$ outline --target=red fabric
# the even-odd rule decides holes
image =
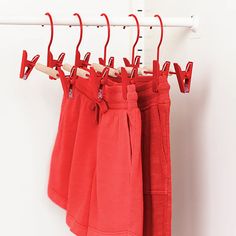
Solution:
[[[91,75],[89,80],[77,79],[73,99],[68,97],[68,85],[62,80],[64,94],[58,131],[52,157],[48,192],[50,197],[54,202],[67,210],[67,223],[73,233],[82,236],[118,235],[157,236],[171,236],[171,224],[172,206],[170,146],[169,128],[170,103],[168,82],[161,77],[156,93],[153,89],[153,82],[141,82],[127,87],[127,100],[124,99],[121,82],[117,83],[111,82],[103,88],[103,100],[98,100],[99,76]]]
[[[96,90],[95,78],[91,77],[88,80],[78,79],[76,85],[76,90],[80,91],[81,95],[80,110],[81,115],[80,115],[77,126],[77,131],[74,149],[73,158],[71,165],[67,209],[67,214],[66,221],[72,232],[78,235],[86,235],[89,218],[90,208],[90,204],[92,184],[96,163],[97,149],[98,109],[95,95],[92,91]]]
[[[144,227],[143,236],[171,236],[171,216],[172,212],[171,195],[171,172],[170,149],[169,126],[170,105],[169,90],[169,85],[167,80],[160,79],[160,80],[157,92],[153,92],[153,83],[151,82],[137,85],[138,96],[139,98],[138,103],[141,111],[142,123],[142,155],[143,171],[144,205]]]
[[[88,94],[89,89],[82,89],[91,104],[81,101],[81,111],[85,115],[81,115],[78,124],[78,132],[72,166],[68,206],[67,222],[71,230],[74,234],[82,236],[117,235],[142,235],[143,215],[142,172],[141,157],[141,122],[139,109],[137,107],[137,96],[134,85],[128,87],[127,101],[123,100],[122,86],[115,86],[111,87],[105,86],[103,100],[99,102],[95,99],[91,99],[94,95]],[[100,116],[96,123],[94,117],[98,117],[96,114],[99,110]],[[85,122],[80,122],[83,116]],[[92,106],[95,109],[88,109]]]
[[[112,87],[106,87],[104,93],[104,98],[108,105],[109,109],[107,112],[102,114],[101,120],[99,126],[97,153],[97,159],[96,170],[94,178],[90,209],[90,216],[88,236],[109,235],[118,235],[122,236],[135,235],[142,236],[143,214],[142,176],[141,149],[141,121],[140,112],[137,106],[137,95],[135,90],[135,86],[128,86],[127,91],[127,100],[124,100],[121,86],[114,86]]]
[[[80,95],[77,91],[73,91],[72,97],[69,97],[69,81],[65,76],[61,76],[61,81],[64,93],[61,107],[61,111],[57,134],[56,139],[53,150],[51,159],[49,179],[48,186],[48,195],[51,200],[56,204],[65,209],[67,204],[68,186],[70,174],[72,156],[73,156],[74,145],[77,127],[77,124],[80,113]]]

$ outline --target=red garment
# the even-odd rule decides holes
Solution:
[[[87,229],[90,211],[90,201],[91,197],[92,183],[96,165],[97,149],[98,112],[99,108],[97,102],[98,90],[97,75],[91,71],[90,78],[86,80],[78,78],[76,82],[76,90],[81,93],[80,112],[81,114],[78,121],[77,130],[73,156],[73,160],[71,164],[71,171],[70,175],[66,221],[72,232],[78,235],[87,235]]]
[[[169,126],[170,105],[169,90],[170,87],[166,79],[160,78],[159,84],[157,93],[153,91],[153,82],[141,83],[136,86],[138,93],[138,103],[141,111],[142,123],[142,152],[143,174],[144,202],[144,227],[143,236],[171,236],[171,216],[172,212],[171,195],[171,170],[170,149]]]
[[[84,83],[77,88],[84,94],[84,101],[81,100],[81,114],[78,125],[76,142],[71,172],[70,186],[67,212],[67,222],[70,227],[71,231],[77,235],[84,236],[115,235],[119,236],[126,235],[142,235],[143,211],[142,176],[141,153],[141,126],[140,113],[137,107],[137,95],[134,86],[128,86],[127,100],[124,100],[121,86],[105,86],[103,92],[104,97],[100,100],[97,99],[98,92],[98,88],[91,88],[91,83]],[[89,79],[91,82],[94,78]]]
[[[51,159],[49,179],[48,186],[48,195],[51,200],[62,208],[66,209],[67,202],[68,188],[69,179],[71,166],[71,162],[73,154],[77,125],[80,113],[80,94],[75,89],[71,94],[70,86],[70,82],[68,78],[60,70],[60,78],[62,85],[64,94],[61,107],[61,111],[57,134],[56,139],[53,150]]]
[[[109,86],[104,87],[102,100],[98,99],[100,83],[100,78],[92,72],[89,80],[79,78],[76,82],[73,100],[64,95],[58,133],[52,157],[49,185],[49,195],[52,200],[67,210],[67,223],[74,234],[82,236],[118,235],[171,236],[171,216],[172,212],[170,144],[169,135],[169,114],[170,110],[169,85],[166,79],[160,78],[157,92],[153,92],[153,81],[143,82],[136,83],[136,92],[134,85],[128,85],[127,100],[123,97],[122,83],[109,82]],[[63,83],[64,94],[68,94],[68,83],[66,86],[64,78]],[[142,142],[142,159],[141,154],[140,138]],[[137,93],[138,95],[138,108],[137,105]],[[141,133],[141,122],[142,124],[142,136]]]
[[[123,99],[122,86],[105,87],[104,92],[104,99],[108,106],[108,111],[102,114],[99,126],[98,138],[96,171],[94,178],[93,185],[90,208],[90,214],[88,236],[111,235],[116,236],[124,236],[133,235],[142,236],[143,227],[143,205],[142,182],[141,144],[141,121],[140,112],[137,106],[137,94],[135,90],[135,85],[127,86],[127,100]]]

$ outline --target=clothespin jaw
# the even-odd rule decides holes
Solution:
[[[192,76],[193,62],[188,62],[186,66],[186,69],[183,71],[179,65],[177,64],[179,63],[174,63],[175,73],[177,77],[179,86],[182,93],[189,93],[190,91],[191,80]]]
[[[28,57],[27,51],[25,50],[23,50],[22,57],[21,67],[20,72],[20,78],[26,80],[29,76],[34,67],[38,60],[40,56],[41,55],[38,55],[34,56],[32,60],[31,61],[27,59]]]
[[[109,68],[107,67],[105,67],[102,72],[100,80],[98,80],[96,81],[98,85],[98,95],[97,97],[100,102],[103,98],[103,87],[106,83],[108,79],[109,72]]]
[[[69,79],[74,82],[75,80],[76,78],[77,80],[77,66],[73,66],[70,72]]]
[[[93,67],[90,67],[90,77],[89,81],[94,85],[91,86],[96,88],[96,90],[102,87],[103,87],[104,83],[105,85],[108,79],[109,72],[109,68],[107,67],[104,68],[102,72],[98,74]]]
[[[170,66],[171,63],[168,61],[166,61],[162,67],[162,69],[160,69],[160,63],[156,60],[154,60],[153,63],[153,77],[154,75],[153,84],[153,90],[154,92],[158,92],[159,83],[163,81],[167,80],[169,74]]]
[[[138,68],[140,66],[140,62],[141,56],[136,56],[134,62],[134,63],[129,61],[127,58],[123,58],[124,63],[126,67],[134,67]]]
[[[103,58],[99,58],[99,64],[100,64],[104,66],[105,66],[105,62]]]
[[[106,84],[106,83],[108,79],[109,72],[109,68],[107,67],[105,67],[102,72],[101,80],[101,84],[103,85]]]
[[[114,57],[110,57],[108,63],[108,67],[114,68],[114,59],[115,61]]]
[[[77,78],[77,67],[75,66],[73,66],[70,72],[70,74],[71,75],[67,76],[69,87],[69,89],[68,94],[69,98],[73,98],[74,90],[74,85],[75,81]]]
[[[55,68],[56,70],[60,67],[62,66],[65,55],[65,53],[61,53],[58,58],[59,59],[55,59],[54,60],[53,55],[50,50],[48,53],[47,64],[47,66],[51,68]],[[56,79],[51,76],[49,76],[50,79],[54,80]]]
[[[131,64],[127,58],[123,58],[124,63],[126,67],[131,67]]]
[[[99,64],[104,65],[102,66],[106,66],[113,68],[114,68],[114,57],[110,57],[107,66],[106,64],[106,63],[103,58],[99,58]]]
[[[89,64],[89,62],[91,54],[90,52],[86,53],[83,60],[81,60],[81,56],[79,51],[76,52],[75,62],[75,66],[77,66],[79,68],[86,68]]]
[[[167,79],[169,74],[170,69],[170,65],[171,65],[170,61],[166,61],[163,66],[161,72],[161,76],[163,79]]]
[[[137,67],[133,67],[133,68],[130,74],[130,82],[131,84],[135,84],[138,79],[138,68]]]

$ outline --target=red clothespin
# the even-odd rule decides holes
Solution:
[[[189,93],[190,91],[191,82],[193,66],[193,62],[188,62],[186,66],[186,69],[183,71],[179,65],[177,64],[179,63],[174,63],[175,72],[170,72],[170,74],[176,74],[177,77],[180,90],[183,93]]]
[[[81,57],[79,51],[77,51],[75,59],[75,65],[80,68],[86,68],[89,64],[89,62],[91,54],[90,52],[87,52],[84,57],[84,59],[81,59]]]
[[[99,82],[103,85],[106,84],[108,79],[109,69],[108,67],[105,67],[102,72],[102,75],[100,81],[102,82]]]
[[[68,97],[71,98],[73,98],[74,87],[75,81],[77,78],[77,73],[76,75],[77,69],[76,65],[75,67],[74,65],[71,70],[69,75],[65,75],[64,71],[59,67],[58,70],[58,75],[61,80],[62,85],[65,93],[67,94],[68,92]]]
[[[171,63],[169,62],[171,61],[166,61],[163,66],[161,70],[160,75],[162,80],[166,80],[168,77]]]
[[[100,79],[100,83],[97,79],[97,81],[99,85],[98,92],[98,100],[102,100],[103,98],[103,88],[106,83],[108,79],[109,69],[108,67],[105,67],[102,72],[101,78]]]
[[[130,62],[127,58],[123,58],[124,63],[126,67],[133,67],[138,68],[140,66],[140,62],[141,56],[136,56],[134,60],[134,62]]]
[[[68,79],[72,82],[70,83],[74,83],[78,76],[77,75],[77,66],[73,66],[70,72],[70,76],[69,74]]]
[[[69,91],[68,95],[69,93],[69,98],[72,98],[73,97],[74,87],[75,81],[77,78],[77,67],[75,66],[73,66],[70,72],[70,75],[68,76],[67,77],[69,84]]]
[[[81,16],[77,13],[74,13],[74,16],[77,16],[79,20],[80,24],[80,36],[79,41],[76,47],[75,60],[75,66],[76,66],[80,68],[85,68],[89,65],[89,61],[91,54],[90,52],[87,52],[84,57],[84,59],[81,59],[81,55],[79,49],[80,45],[82,41],[83,35],[83,24]]]
[[[58,69],[58,67],[61,67],[65,56],[65,53],[61,53],[58,58],[59,59],[54,59],[53,55],[51,51],[51,46],[53,39],[54,33],[54,29],[52,17],[50,13],[46,13],[45,16],[46,14],[49,18],[51,27],[51,36],[50,41],[48,47],[47,64],[48,67]],[[56,79],[51,76],[49,76],[50,79],[54,80]]]
[[[114,68],[114,57],[110,57],[107,66],[106,64],[106,63],[103,58],[99,58],[99,64],[102,64],[100,65],[111,67],[109,68]]]
[[[108,67],[113,68],[114,68],[114,59],[115,61],[114,57],[110,57],[108,61]]]
[[[21,66],[20,73],[20,78],[26,80],[29,76],[34,67],[38,60],[40,56],[41,55],[38,55],[34,56],[32,60],[28,60],[27,57],[28,57],[27,52],[26,50],[23,50]]]

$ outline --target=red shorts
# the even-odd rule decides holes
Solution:
[[[66,77],[60,77],[64,93],[61,107],[61,111],[57,134],[56,139],[53,150],[51,159],[49,179],[48,188],[48,194],[51,200],[62,208],[66,209],[68,192],[68,186],[71,166],[71,162],[73,154],[75,138],[80,111],[80,94],[74,90],[72,97],[69,97],[69,85]]]
[[[135,90],[135,86],[128,86],[127,100],[123,99],[122,86],[105,86],[103,91],[104,95],[103,99],[100,103],[90,100],[91,104],[97,105],[100,115],[100,117],[91,129],[91,125],[96,115],[95,109],[90,110],[90,114],[85,114],[87,125],[90,124],[90,128],[87,128],[87,139],[80,130],[84,130],[84,125],[78,126],[78,138],[76,141],[75,154],[72,165],[71,180],[75,185],[70,185],[70,190],[69,192],[74,199],[74,205],[70,204],[69,198],[67,222],[71,229],[71,231],[77,235],[92,236],[109,235],[118,236],[136,235],[141,236],[143,231],[143,204],[142,181],[141,146],[141,125],[140,112],[137,106],[137,94]],[[78,158],[77,165],[73,162]],[[86,109],[89,109],[89,104],[86,104]],[[81,148],[76,148],[77,144]],[[73,178],[73,172],[76,173]]]
[[[72,232],[78,235],[86,235],[89,218],[92,183],[95,171],[97,151],[97,141],[98,119],[98,109],[95,96],[93,93],[93,78],[89,78],[88,80],[78,79],[77,78],[76,89],[80,94],[80,115],[78,120],[76,137],[70,175],[66,221]]]
[[[171,236],[171,172],[170,149],[169,126],[170,105],[169,90],[170,87],[167,81],[160,81],[158,93],[154,92],[153,93],[152,82],[137,85],[136,87],[138,94],[138,103],[141,111],[142,123],[142,155],[143,171],[144,215],[144,227],[143,236]]]
[[[99,127],[97,153],[97,159],[96,170],[94,178],[90,209],[90,216],[88,236],[110,235],[119,236],[135,235],[142,236],[143,214],[142,174],[141,151],[141,121],[140,112],[137,106],[137,95],[134,85],[127,87],[127,100],[124,100],[121,86],[105,87],[104,94],[104,98],[108,106],[108,111],[102,115]]]

